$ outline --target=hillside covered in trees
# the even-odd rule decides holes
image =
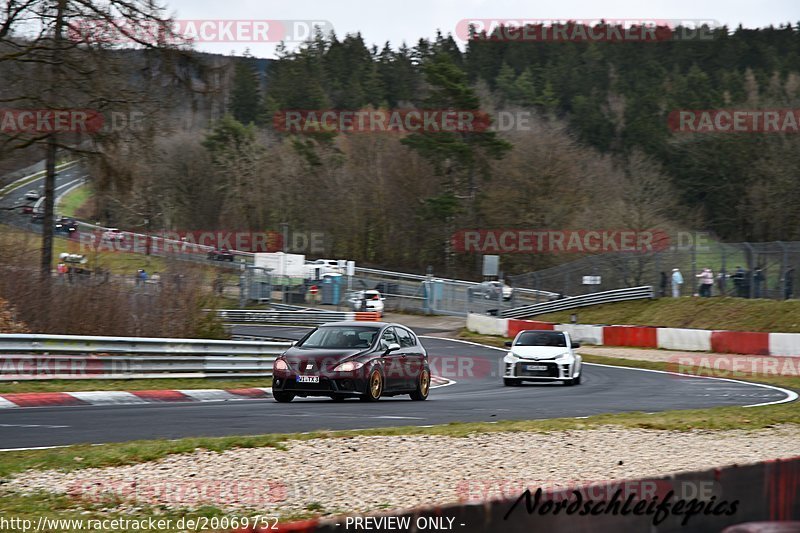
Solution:
[[[107,148],[99,182],[98,213],[112,197],[146,205],[163,228],[208,228],[275,229],[284,221],[297,230],[324,230],[331,254],[377,265],[421,270],[430,264],[449,273],[475,274],[476,258],[459,256],[447,247],[450,235],[460,228],[650,228],[706,230],[725,240],[800,240],[800,194],[796,169],[800,167],[800,142],[794,134],[695,134],[670,131],[667,120],[672,110],[729,108],[756,109],[797,108],[800,101],[800,26],[785,25],[777,28],[714,30],[713,39],[646,43],[508,42],[472,39],[462,51],[452,37],[443,35],[408,46],[371,46],[358,35],[322,35],[266,64],[249,57],[232,58],[222,107],[229,113],[211,122],[207,130],[195,128],[152,137],[155,148]],[[284,110],[402,109],[407,108],[444,108],[531,113],[531,127],[478,133],[331,133],[307,135],[276,131],[272,119]],[[506,263],[518,272],[548,266],[565,257],[517,256]],[[128,179],[116,180],[116,169],[123,166]]]

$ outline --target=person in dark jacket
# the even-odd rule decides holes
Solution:
[[[788,300],[793,297],[793,286],[794,276],[795,272],[793,267],[789,267],[786,271],[784,275],[783,283],[784,291],[784,298]]]
[[[762,285],[766,278],[765,277],[762,268],[758,265],[753,272],[753,298],[761,298],[761,291]]]
[[[735,288],[736,296],[739,297],[746,297],[747,295],[745,291],[745,279],[746,275],[744,270],[741,266],[737,266],[735,273],[731,277]]]
[[[660,290],[660,297],[665,297],[666,295],[667,286],[668,282],[668,278],[666,272],[662,271],[660,273],[660,282],[659,286]]]

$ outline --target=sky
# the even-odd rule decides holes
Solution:
[[[244,25],[243,42],[198,42],[196,48],[202,51],[241,55],[247,48],[256,57],[275,58],[276,39],[283,34],[284,24],[269,21],[293,21],[286,27],[295,29],[296,38],[301,41],[314,21],[322,22],[324,27],[333,29],[340,38],[346,34],[360,31],[368,45],[377,44],[381,47],[388,40],[395,49],[403,40],[412,46],[421,37],[433,38],[437,29],[458,36],[457,28],[459,21],[479,19],[502,20],[538,20],[563,19],[594,20],[602,18],[608,20],[710,20],[733,27],[741,25],[751,28],[800,22],[800,0],[675,0],[606,0],[602,2],[586,0],[527,0],[403,0],[390,2],[378,0],[295,0],[278,2],[273,0],[164,0],[170,13],[180,21],[250,21]],[[257,32],[259,27],[247,31],[257,21],[267,21],[266,38],[248,38],[246,31]],[[297,44],[287,43],[291,49]],[[217,29],[223,23],[215,22]]]

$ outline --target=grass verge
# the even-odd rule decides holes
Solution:
[[[271,387],[271,378],[263,378],[259,379],[245,378],[239,379],[165,378],[163,379],[142,379],[98,380],[94,379],[78,380],[53,380],[0,382],[0,394],[19,393],[52,392],[114,391],[154,390],[159,389],[227,389],[259,387]]]
[[[60,198],[57,208],[57,210],[61,216],[76,218],[80,218],[82,209],[87,203],[92,196],[92,192],[91,188],[87,183],[74,189]]]
[[[725,297],[702,298],[692,297],[666,298],[613,303],[583,308],[575,310],[537,315],[537,320],[561,323],[569,323],[571,314],[577,314],[579,322],[585,324],[629,324],[681,328],[716,329],[747,331],[800,333],[800,300],[779,301],[763,299],[748,299]]]

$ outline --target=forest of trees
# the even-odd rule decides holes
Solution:
[[[155,129],[150,143],[134,145],[119,143],[104,148],[102,164],[95,164],[97,214],[123,225],[127,213],[153,213],[158,229],[276,229],[284,221],[296,230],[325,231],[331,255],[369,264],[422,271],[429,265],[449,274],[475,275],[478,258],[458,256],[448,249],[449,236],[460,228],[650,228],[706,230],[726,241],[800,240],[800,189],[797,185],[800,141],[791,134],[694,134],[670,132],[666,117],[675,109],[745,108],[750,109],[797,108],[800,101],[800,24],[760,29],[716,29],[712,40],[645,43],[542,43],[471,40],[462,51],[450,35],[419,41],[413,46],[371,46],[358,35],[318,35],[295,51],[281,50],[279,58],[268,63],[251,57],[229,58],[220,110],[208,127],[183,128],[166,134]],[[379,109],[383,108],[441,108],[531,112],[531,128],[503,132],[416,134],[373,133],[300,135],[275,131],[272,118],[283,109]],[[566,258],[516,255],[504,263],[509,272],[537,269]],[[183,115],[200,112],[179,102],[181,122],[196,123]],[[124,203],[126,212],[112,207]]]

